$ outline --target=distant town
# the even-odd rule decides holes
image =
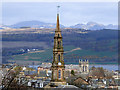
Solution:
[[[75,88],[73,89],[79,88],[84,90],[85,89],[113,89],[118,90],[120,82],[120,77],[119,72],[118,70],[114,71],[112,71],[105,69],[102,67],[94,67],[89,68],[89,61],[83,60],[78,60],[79,65],[65,65],[65,72],[64,76],[66,80],[67,84],[65,85],[53,86],[56,88]],[[20,65],[20,66],[16,64],[10,64],[2,65],[0,68],[0,88],[5,88],[3,89],[9,88],[13,89],[22,88],[45,88],[51,81],[51,74],[52,76],[51,65],[53,64],[49,63],[42,63],[41,65],[29,66]],[[83,67],[84,65],[84,69]]]

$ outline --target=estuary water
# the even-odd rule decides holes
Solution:
[[[103,68],[111,71],[114,70],[112,71],[119,70],[120,70],[120,64],[118,67],[118,64],[107,64],[109,65],[105,64],[101,65],[95,64],[90,64],[89,67],[89,69],[94,66],[95,67],[103,67]],[[37,69],[38,66],[41,66],[39,65],[29,65],[29,67],[31,67],[35,69]],[[79,65],[76,66],[79,67]],[[119,69],[118,70],[118,68],[119,68]]]
[[[92,66],[99,67],[103,67],[103,68],[111,71],[114,70],[112,71],[118,70],[118,69],[120,66],[120,64],[118,67],[118,64],[115,64],[111,65],[113,64],[107,65],[108,64],[104,65],[100,65],[94,64],[96,65],[90,65],[90,69]]]

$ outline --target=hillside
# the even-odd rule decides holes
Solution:
[[[92,31],[88,31],[85,33],[77,33],[78,31],[81,32],[83,31],[79,29],[78,30],[74,29],[71,29],[69,33],[65,33],[69,30],[66,29],[64,29],[64,31],[66,30],[66,32],[63,32],[62,31],[63,41],[64,51],[65,51],[64,55],[64,59],[66,63],[77,63],[78,61],[78,59],[89,59],[90,61],[90,63],[109,63],[109,62],[113,63],[117,63],[118,55],[117,57],[118,46],[117,41],[118,43],[118,31],[116,30],[106,30]],[[52,33],[43,34],[39,33],[26,33],[16,34],[13,33],[9,34],[3,34],[2,41],[3,39],[3,59],[4,61],[11,60],[20,61],[18,60],[29,61],[34,61],[47,62],[51,62],[52,60],[52,54],[53,42],[54,34]],[[42,49],[42,53],[41,51]]]
[[[113,63],[117,63],[115,60],[115,58],[112,58],[116,56],[117,52],[106,52],[108,51],[104,52],[97,52],[89,50],[75,50],[73,51],[66,51],[68,52],[64,54],[64,60],[66,64],[74,63],[78,63],[79,59],[87,59],[91,62],[89,63],[95,63],[93,64],[98,63],[102,63],[104,64],[109,62],[110,61]],[[18,55],[14,55],[12,58],[12,60],[19,61],[33,61],[48,62],[52,62],[52,49],[47,49],[43,52],[38,51],[40,52],[31,52],[27,53],[20,55],[22,54]],[[63,48],[66,50],[67,47]],[[73,50],[75,48],[74,46]],[[69,48],[71,47],[70,45]],[[70,50],[72,50],[71,48]]]

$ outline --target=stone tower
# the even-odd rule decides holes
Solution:
[[[88,60],[84,60],[83,62],[83,60],[79,60],[80,73],[89,73],[89,64]]]
[[[52,77],[51,81],[54,82],[65,82],[64,76],[64,72],[65,68],[63,57],[63,51],[64,53],[62,42],[62,38],[59,22],[59,11],[57,14],[57,21],[55,33],[54,40],[53,55],[53,60],[51,68],[52,72]],[[59,9],[59,6],[58,7]]]

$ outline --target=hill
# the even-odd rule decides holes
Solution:
[[[117,53],[118,51],[118,31],[116,30],[108,30],[104,29],[106,30],[90,31],[90,30],[85,33],[80,33],[74,32],[66,33],[62,32],[63,40],[64,51],[68,53],[64,53],[64,59],[66,63],[77,63],[78,61],[78,59],[89,59],[91,63],[97,63],[104,62],[109,63],[109,62],[113,63],[117,63],[118,59]],[[31,60],[35,61],[46,62],[52,61],[52,54],[53,42],[54,34],[50,33],[45,34],[37,33],[23,33],[21,34],[3,34],[2,41],[3,39],[3,59],[4,61],[11,60],[24,60],[31,61]],[[80,29],[76,30],[77,29],[71,29],[71,31],[77,31],[82,32]],[[38,51],[44,50],[44,52],[40,52]],[[36,52],[34,53],[28,53],[30,52]],[[68,32],[66,28],[64,31],[66,30]],[[27,59],[24,58],[27,57]],[[12,43],[13,42],[15,43]]]
[[[87,59],[91,62],[89,63],[95,63],[93,64],[97,63],[101,63],[104,64],[109,62],[110,61],[113,63],[117,63],[114,57],[116,56],[117,52],[106,52],[108,51],[102,52],[103,51],[99,52],[98,52],[90,50],[78,50],[70,51],[70,52],[65,50],[67,49],[65,48],[69,48],[67,47],[71,48],[70,50],[76,49],[75,48],[74,46],[74,49],[72,45],[72,47],[70,46],[65,46],[64,50],[67,52],[67,53],[64,54],[64,60],[66,64],[77,63],[78,63],[79,59]],[[12,58],[12,60],[17,61],[41,61],[38,63],[45,62],[52,62],[52,48],[50,49],[46,49],[46,50],[42,52],[38,51],[40,52],[31,52],[20,55],[14,55]]]
[[[55,28],[56,26],[56,24],[52,23],[46,23],[44,22],[38,21],[32,20],[34,21],[25,21],[17,23],[13,25],[8,26],[11,28],[22,28],[26,27],[35,28]],[[61,27],[64,27],[62,24]]]
[[[18,28],[27,28],[25,27],[29,28],[27,27],[34,28],[56,28],[56,24],[54,23],[47,23],[39,21],[33,20],[31,21],[25,21],[21,22],[11,25],[3,27],[4,26],[0,26],[0,28],[6,29],[7,28],[15,28],[13,29]],[[81,23],[78,23],[78,24],[67,27],[63,25],[60,25],[62,29],[63,28],[76,28],[88,30],[94,30],[109,29],[118,29],[118,26],[116,25],[110,24],[106,25],[94,22],[89,22],[85,24]]]

